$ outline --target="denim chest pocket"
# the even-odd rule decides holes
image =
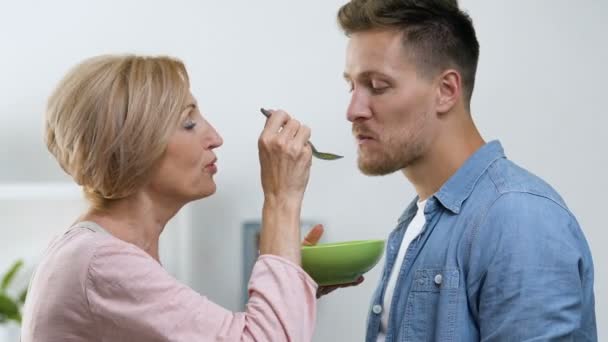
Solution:
[[[412,287],[407,299],[405,315],[402,325],[402,341],[450,341],[454,340],[460,276],[458,268],[422,268],[415,271]]]

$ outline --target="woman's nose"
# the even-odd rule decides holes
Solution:
[[[208,144],[208,148],[210,149],[214,149],[220,147],[223,143],[223,139],[214,127],[210,125],[210,133],[211,135]]]

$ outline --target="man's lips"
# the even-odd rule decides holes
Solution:
[[[362,125],[353,125],[352,128],[352,132],[354,137],[358,140],[369,140],[367,139],[377,140],[376,138],[376,134],[371,130]]]
[[[359,144],[372,141],[375,140],[377,140],[374,134],[370,132],[364,131],[355,131],[353,132],[356,139]]]
[[[370,140],[374,139],[371,135],[363,134],[357,134],[356,137],[357,140]]]
[[[204,169],[212,173],[216,173],[217,171],[217,165],[216,167],[217,158],[215,158],[208,164],[204,167]]]

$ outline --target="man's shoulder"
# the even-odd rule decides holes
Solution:
[[[466,222],[474,222],[473,226],[477,227],[484,222],[493,221],[506,223],[515,221],[519,219],[524,219],[524,213],[541,217],[545,217],[547,223],[561,222],[567,225],[578,225],[576,219],[559,194],[552,186],[536,175],[511,161],[503,158],[492,163],[478,181],[472,192],[463,205],[463,214],[468,218]]]
[[[542,199],[551,202],[565,210],[569,211],[563,199],[555,189],[547,182],[538,176],[513,162],[507,159],[501,159],[492,164],[487,171],[487,178],[495,188],[495,200],[504,197],[508,197],[518,199],[524,201],[528,199]]]
[[[480,185],[468,200],[467,222],[473,222],[467,226],[472,241],[481,249],[497,250],[500,246],[507,254],[515,251],[527,255],[541,255],[538,250],[552,250],[569,248],[576,255],[582,253],[590,255],[581,229],[576,218],[566,205],[559,194],[546,182],[539,177],[510,161],[504,159],[494,162],[481,180]],[[484,255],[493,255],[495,252],[478,252]]]
[[[559,230],[561,234],[566,230],[578,235],[580,227],[575,217],[556,190],[549,184],[538,176],[509,160],[501,159],[493,163],[487,170],[482,179],[480,184],[469,199],[468,212],[476,223],[475,230],[484,225],[490,227],[493,234],[503,229],[521,236],[531,234],[538,235],[542,231],[552,234]],[[533,225],[534,229],[528,229]]]

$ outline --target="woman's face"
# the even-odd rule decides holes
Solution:
[[[217,190],[213,177],[217,170],[217,159],[214,149],[222,145],[223,141],[219,134],[203,117],[200,112],[195,99],[190,95],[188,105],[181,114],[182,120],[171,137],[164,155],[152,177],[151,182],[147,185],[148,190],[164,199],[170,199],[184,203],[212,195]]]

